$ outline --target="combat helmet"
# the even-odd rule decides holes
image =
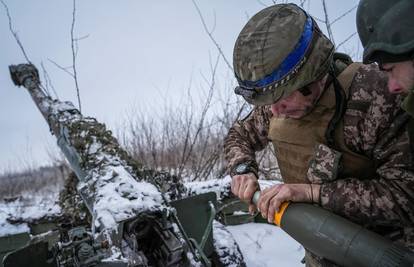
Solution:
[[[360,39],[364,48],[363,58],[365,63],[373,62],[375,61],[381,63],[393,62],[409,60],[413,56],[414,48],[414,20],[412,17],[414,13],[414,0],[361,0],[357,10],[357,28]]]
[[[262,10],[250,19],[240,33],[235,44],[233,58],[234,72],[239,85],[235,88],[235,93],[243,96],[246,101],[255,105],[269,105],[316,80],[323,77],[331,66],[334,47],[331,41],[322,34],[315,21],[303,10],[295,4],[278,4]]]

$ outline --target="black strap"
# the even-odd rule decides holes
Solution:
[[[411,116],[407,125],[407,128],[409,136],[409,141],[411,152],[414,153],[414,118],[412,117]]]
[[[336,148],[335,139],[335,131],[336,127],[342,118],[345,112],[347,104],[347,98],[344,90],[342,86],[339,82],[336,76],[336,72],[334,64],[332,64],[329,70],[329,75],[331,82],[327,82],[328,87],[332,82],[333,84],[335,95],[335,112],[333,116],[328,125],[328,127],[325,133],[325,137],[327,141],[327,145],[332,148]]]

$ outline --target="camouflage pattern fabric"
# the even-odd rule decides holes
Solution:
[[[321,184],[325,182],[330,181],[336,180],[341,167],[340,165],[342,156],[340,152],[330,148],[323,144],[317,144],[314,151],[314,155],[310,162],[309,168],[307,173],[307,177],[311,183],[316,184]]]
[[[308,176],[311,172],[315,177],[307,177],[310,181],[321,184],[320,201],[321,206],[391,239],[402,243],[409,248],[414,249],[414,153],[410,148],[407,127],[407,116],[400,108],[401,96],[388,94],[386,74],[381,73],[375,65],[364,65],[358,71],[350,88],[350,95],[344,118],[344,142],[353,151],[369,158],[374,161],[376,167],[376,174],[372,177],[337,177],[339,163],[328,154],[333,152],[322,148],[319,152],[318,161],[313,161],[313,167],[308,172]],[[230,130],[225,141],[224,149],[229,171],[239,163],[255,160],[255,152],[264,148],[268,143],[269,121],[272,115],[269,106],[256,107],[251,114],[244,120],[236,122]]]

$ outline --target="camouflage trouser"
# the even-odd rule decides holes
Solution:
[[[337,265],[325,259],[319,257],[312,253],[308,251],[306,251],[305,254],[305,266],[308,267],[337,267],[340,265]]]

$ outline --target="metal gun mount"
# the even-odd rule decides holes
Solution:
[[[85,117],[69,102],[63,102],[53,99],[42,90],[37,69],[32,64],[23,64],[9,67],[14,85],[25,87],[50,127],[52,134],[56,136],[58,144],[79,180],[77,190],[92,217],[91,228],[70,228],[59,233],[58,242],[32,240],[28,245],[5,258],[4,266],[22,266],[26,264],[33,265],[33,261],[22,255],[36,255],[42,266],[192,266],[211,266],[211,261],[207,256],[212,255],[212,228],[214,215],[215,194],[211,193],[193,197],[186,203],[179,199],[184,195],[182,184],[175,181],[169,184],[167,192],[162,192],[157,182],[171,176],[152,171],[148,171],[131,159],[104,125],[89,117]],[[184,225],[179,220],[186,220],[190,208],[193,213],[200,212],[202,217],[196,227],[204,227],[202,231],[198,229],[192,233],[185,225],[195,226],[192,220]],[[242,254],[232,257],[238,261],[231,263],[244,267]],[[173,200],[179,200],[174,208]],[[171,191],[171,184],[177,185]],[[192,203],[198,203],[196,209]],[[237,247],[234,251],[240,253]]]
[[[93,234],[84,227],[74,227],[76,228],[69,229],[66,233],[61,235],[61,240],[55,244],[52,250],[56,260],[57,266],[89,266],[98,264],[101,260],[105,258],[105,250],[109,248],[109,244],[106,242],[97,243],[93,238]]]

